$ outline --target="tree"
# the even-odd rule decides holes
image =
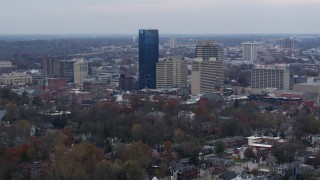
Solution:
[[[40,96],[37,96],[33,98],[32,103],[34,105],[38,107],[42,107],[44,105],[42,100]]]
[[[21,145],[9,148],[6,150],[4,155],[5,159],[10,161],[16,163],[27,161],[28,161],[34,158],[34,153],[32,147],[28,144],[23,144]]]
[[[141,124],[134,124],[131,130],[131,135],[133,139],[134,140],[136,141],[141,140],[142,137],[145,131],[142,126]]]
[[[276,143],[272,148],[272,152],[273,156],[277,159],[277,161],[279,164],[284,163],[289,163],[293,161],[294,160],[294,156],[296,148],[295,147],[292,143],[287,142],[283,142],[281,143]]]
[[[22,105],[23,104],[29,104],[29,97],[27,92],[25,91],[24,91],[21,96]]]
[[[46,157],[45,145],[42,139],[41,139],[37,137],[32,137],[29,143],[32,149],[34,157],[32,158],[39,159],[45,159]]]
[[[113,162],[105,159],[97,163],[96,167],[95,172],[92,177],[92,179],[107,180],[114,180],[123,179],[125,178],[123,168],[121,162],[117,161]]]
[[[196,165],[200,164],[199,163],[199,153],[200,151],[198,149],[194,149],[194,150],[191,155],[190,159],[190,163]]]
[[[238,108],[240,104],[238,99],[235,99],[233,106],[234,108]]]
[[[124,160],[126,161],[133,160],[131,161],[136,161],[139,163],[140,167],[146,168],[149,164],[151,161],[151,150],[148,145],[143,143],[142,141],[138,141],[131,144],[126,150],[124,156]]]
[[[124,169],[126,173],[126,179],[131,180],[142,179],[142,178],[145,173],[144,169],[140,166],[138,161],[134,160],[128,160],[130,161],[126,161],[124,165]]]
[[[176,129],[174,132],[174,137],[175,141],[179,144],[180,147],[180,145],[183,140],[185,136],[185,135],[184,131],[180,129]]]
[[[255,154],[253,150],[253,148],[250,147],[246,148],[246,150],[244,152],[245,157],[249,159],[254,158],[255,158]]]
[[[305,133],[311,134],[315,134],[320,132],[320,123],[318,120],[317,121],[313,115],[304,115],[297,117],[293,125],[293,131],[296,137],[299,138]]]
[[[225,149],[225,147],[224,142],[219,140],[220,141],[216,141],[214,144],[215,150],[215,154],[220,157],[223,156]]]
[[[7,104],[5,106],[6,112],[4,117],[4,121],[7,121],[12,122],[18,118],[19,116],[19,110],[16,104],[12,103]]]
[[[22,138],[26,138],[30,137],[30,130],[31,126],[29,122],[25,120],[18,120],[20,121],[16,121],[14,124],[15,129],[16,128],[17,135]]]
[[[180,102],[176,99],[169,99],[165,104],[163,108],[165,112],[169,113],[172,116],[177,115],[179,112],[179,106]]]
[[[102,151],[93,145],[86,143],[82,143],[77,145],[70,148],[65,149],[64,153],[60,154],[54,154],[54,161],[51,162],[46,170],[46,179],[92,179],[96,171],[97,165],[99,165],[104,159],[102,155]]]
[[[172,143],[170,141],[166,141],[162,144],[164,144],[164,150],[163,155],[165,163],[166,166],[168,167],[171,163],[173,160],[172,147]]]

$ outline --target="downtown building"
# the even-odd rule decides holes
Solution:
[[[177,48],[177,39],[175,37],[171,37],[169,41],[170,45],[171,50],[172,49]]]
[[[4,73],[1,75],[0,76],[0,84],[3,85],[16,85],[21,83],[24,84],[31,84],[32,82],[32,76],[30,74],[23,72],[13,72],[9,73]]]
[[[192,65],[191,80],[191,94],[194,95],[209,93],[221,92],[223,88],[224,70],[223,56],[223,52],[221,48],[215,41],[208,40],[206,41],[199,41],[197,45],[195,50],[195,54],[196,58]]]
[[[188,68],[187,69],[188,63],[184,58],[180,57],[170,57],[165,59],[159,60],[159,61],[156,66],[156,71],[157,81],[156,88],[159,89],[171,88],[175,87],[179,87],[187,84]]]
[[[221,61],[223,61],[223,51],[221,48],[215,41],[211,40],[202,40],[204,41],[199,41],[196,46],[195,53],[195,57],[197,58],[201,58],[205,61],[207,61],[211,58],[216,58],[216,60]]]
[[[72,59],[68,60],[62,60],[58,61],[60,62],[59,66],[60,64],[60,71],[61,75],[58,77],[64,77],[67,81],[68,82],[74,82],[74,63],[77,62],[77,59]]]
[[[201,58],[199,58],[195,60],[196,61],[192,64],[191,83],[191,94],[194,95],[209,93],[221,92],[223,88],[224,71],[223,62],[224,61],[218,60],[215,58],[210,58],[209,60],[205,61]]]
[[[54,57],[48,57],[44,59],[42,64],[42,68],[46,73],[48,77],[61,77],[61,60],[58,59]]]
[[[85,79],[86,78],[88,77],[89,73],[88,62],[86,60],[82,59],[79,60],[73,64],[74,76],[74,84],[80,86],[82,86]]]
[[[289,49],[298,49],[299,47],[299,42],[296,40],[292,38],[283,38],[285,39],[280,39],[276,41],[276,43],[279,47],[280,45],[280,48]]]
[[[158,30],[152,29],[140,29],[139,32],[139,74],[138,89],[142,89],[147,88],[152,89],[156,89],[156,65],[158,61],[159,57],[159,35]]]
[[[5,73],[10,73],[12,72],[16,69],[15,66],[12,65],[12,62],[8,61],[0,61],[0,74]]]
[[[290,71],[287,65],[283,64],[279,64],[281,65],[261,65],[254,67],[251,71],[251,88],[258,89],[275,88],[278,90],[289,90],[290,86]]]
[[[53,77],[57,78],[58,77],[62,77],[66,79],[68,83],[69,82],[74,82],[74,63],[82,59],[65,59],[63,60],[50,57],[43,60],[42,68],[46,73],[48,77]],[[92,75],[92,65],[93,63],[94,62],[85,60],[87,62],[88,66],[88,75]]]
[[[246,43],[242,43],[242,60],[245,61],[256,62],[258,59],[258,49],[257,51],[258,44],[254,42],[244,42]]]
[[[119,80],[119,90],[124,91],[131,91],[136,89],[136,78],[135,78],[131,76],[126,76],[125,74],[121,74]]]

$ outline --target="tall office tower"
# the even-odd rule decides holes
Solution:
[[[177,42],[176,38],[172,37],[170,39],[170,48],[171,48],[174,49],[172,48],[177,48]]]
[[[138,85],[139,89],[147,88],[154,89],[156,88],[156,63],[158,62],[159,56],[159,37],[158,30],[151,29],[145,30],[146,29],[143,29],[139,30],[139,80]]]
[[[88,62],[88,75],[91,76],[93,75],[92,69],[93,67],[93,61],[91,60],[86,61]]]
[[[280,39],[276,41],[276,44],[280,46],[281,48],[292,49],[297,49],[298,47],[298,41],[292,38],[283,38],[285,39]]]
[[[43,60],[42,69],[49,75],[53,74],[53,65],[54,67],[53,63],[54,61],[52,57],[48,57]]]
[[[257,48],[258,44],[254,42],[244,42],[246,43],[242,43],[242,47],[243,49],[242,55],[243,61],[257,61],[257,55],[258,53]]]
[[[88,68],[88,62],[86,60],[82,59],[78,60],[73,64],[74,68],[74,84],[77,85],[82,86],[85,78],[87,77],[89,73]]]
[[[182,86],[187,84],[188,68],[187,69],[188,63],[184,58],[180,57],[170,57],[159,61],[157,64],[157,74],[156,72],[157,78],[157,86],[156,86],[158,89],[163,88],[170,88]]]
[[[218,60],[215,58],[209,58],[211,59],[205,61],[201,58],[197,58],[193,64],[192,63],[191,84],[191,94],[194,95],[202,94],[207,93],[221,92],[223,88],[223,81],[224,75],[223,62],[222,60]]]
[[[276,88],[279,90],[288,90],[290,86],[290,71],[287,65],[274,65],[262,66],[262,65],[254,67],[251,71],[251,87],[254,88],[259,89],[272,88]]]
[[[215,41],[211,40],[205,40],[203,41],[199,41],[197,45],[196,46],[195,53],[195,57],[197,58],[201,58],[205,61],[209,60],[211,58],[216,58],[218,61],[223,60],[223,51],[221,48]]]
[[[62,62],[59,60],[54,60],[53,63],[52,73],[54,77],[62,77],[62,68],[61,70],[62,65],[61,67]]]
[[[74,59],[70,59],[72,60],[60,60],[60,66],[61,76],[65,78],[67,81],[68,82],[73,82],[74,80],[74,63],[78,60]]]

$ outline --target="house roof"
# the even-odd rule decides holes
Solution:
[[[229,172],[227,172],[220,175],[219,178],[221,178],[225,180],[229,180],[237,177],[237,174],[235,172],[231,171]]]
[[[200,98],[201,99],[206,99],[211,102],[217,103],[219,102],[223,102],[224,100],[222,96],[223,95],[221,95],[217,93],[205,93],[207,94],[203,94]]]

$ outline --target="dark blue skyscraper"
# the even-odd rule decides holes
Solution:
[[[156,88],[156,63],[158,62],[159,56],[159,35],[158,30],[147,30],[141,29],[143,30],[139,30],[139,81],[138,85],[139,89],[147,88],[154,89]]]

